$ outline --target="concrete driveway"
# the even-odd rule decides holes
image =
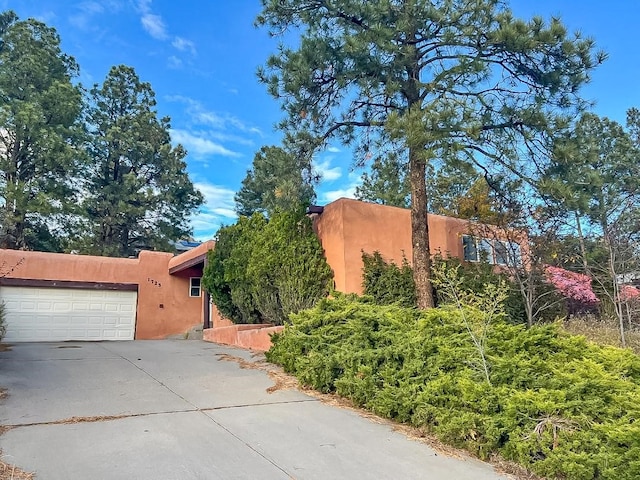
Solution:
[[[295,390],[267,391],[274,383],[264,370],[240,368],[228,355],[255,362],[250,353],[198,341],[161,341],[16,344],[10,351],[0,352],[0,385],[8,389],[9,397],[0,402],[0,425],[13,426],[0,439],[5,461],[37,474],[37,479],[292,479],[472,479],[477,480],[507,478],[496,474],[490,466],[476,461],[448,457],[352,411],[330,406]]]

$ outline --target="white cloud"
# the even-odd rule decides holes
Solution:
[[[57,17],[57,16],[54,12],[50,11],[46,11],[34,17],[38,20],[43,23],[48,24],[53,23],[53,22]]]
[[[227,218],[235,218],[236,216],[234,209],[235,205],[234,198],[235,192],[227,187],[203,181],[193,183],[195,187],[203,194],[205,201],[204,208],[210,211],[219,210],[217,213],[223,215]]]
[[[321,180],[330,182],[338,179],[342,177],[342,169],[339,167],[331,167],[331,158],[326,158],[323,162],[319,163],[315,161],[313,167],[316,172],[321,175]]]
[[[85,1],[78,5],[79,10],[86,14],[96,14],[104,12],[104,7],[102,3],[94,1]]]
[[[214,112],[208,111],[203,110],[201,106],[196,104],[197,105],[191,105],[191,108],[187,111],[190,115],[193,122],[200,125],[205,125],[223,129],[225,126],[225,120],[220,116]]]
[[[223,131],[236,130],[242,133],[257,135],[262,137],[263,133],[259,128],[247,124],[233,115],[226,113],[220,113],[209,110],[203,106],[200,102],[191,98],[179,95],[165,96],[166,101],[183,103],[187,106],[186,111],[190,118],[192,124],[211,127],[219,131]],[[251,141],[245,139],[245,143]]]
[[[196,157],[200,157],[211,155],[217,155],[229,157],[237,157],[242,156],[238,153],[234,152],[211,140],[194,134],[188,131],[179,129],[171,129],[171,137],[174,142],[182,144],[186,148],[188,152],[192,154]]]
[[[201,211],[192,217],[191,223],[194,229],[194,235],[196,239],[201,240],[211,239],[222,224],[229,224],[234,222],[237,217],[235,210],[234,191],[226,187],[206,182],[195,182],[194,186],[203,194],[205,202],[201,209]]]
[[[138,0],[137,4],[140,11],[144,13],[148,13],[150,11],[151,7],[152,0]]]
[[[158,15],[150,13],[146,13],[141,16],[141,22],[144,29],[148,33],[154,38],[158,40],[165,40],[168,36],[166,31],[166,27],[161,17]]]
[[[84,1],[75,6],[77,12],[69,17],[69,22],[74,26],[82,30],[95,30],[99,23],[93,17],[106,13],[115,13],[122,9],[122,3],[118,0],[110,0],[105,2],[89,1]]]
[[[196,50],[195,45],[192,41],[185,39],[181,37],[175,37],[172,43],[173,47],[180,51],[189,51],[192,55],[196,55]]]
[[[326,191],[320,191],[318,196],[322,203],[329,203],[336,200],[340,198],[355,198],[356,188],[361,185],[362,181],[361,177],[353,178],[350,174],[349,176],[350,182],[346,184],[343,188]]]
[[[243,137],[238,135],[223,133],[225,132],[209,131],[205,133],[210,139],[219,141],[224,142],[229,142],[236,143],[242,145],[248,146],[252,146],[256,143],[252,139]]]
[[[339,148],[331,146],[332,147],[327,148],[327,151],[331,153],[339,153],[341,150]]]
[[[223,208],[219,207],[217,208],[213,208],[212,211],[215,214],[225,218],[234,218],[237,216],[235,210],[227,208]]]
[[[166,24],[161,16],[153,12],[152,7],[152,0],[137,0],[137,9],[140,14],[140,21],[145,31],[152,37],[157,40],[163,41],[167,41],[171,39]],[[193,55],[196,55],[196,46],[194,42],[179,36],[174,36],[170,43],[175,49],[181,52],[189,52]],[[172,55],[169,59],[168,68],[180,68],[184,62],[177,57]]]
[[[181,59],[177,57],[172,55],[173,56],[168,57],[167,62],[169,68],[174,69],[180,69],[183,65],[183,63]]]
[[[340,189],[331,191],[324,192],[320,197],[327,203],[329,203],[336,200],[340,198],[355,198],[355,192],[357,185],[353,185],[344,189]]]

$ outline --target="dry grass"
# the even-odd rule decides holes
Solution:
[[[601,345],[607,345],[621,347],[620,335],[618,326],[614,322],[585,318],[573,318],[564,323],[565,330],[572,334],[585,336],[588,340]],[[633,332],[626,332],[627,347],[632,349],[635,353],[640,355],[640,332],[635,331]]]
[[[8,396],[8,392],[6,388],[0,387],[0,400],[6,399]]]
[[[243,369],[266,370],[272,365],[265,361],[263,356],[257,355],[252,356],[258,360],[254,361],[256,362],[248,361],[240,357],[227,354],[216,354],[218,361],[228,361],[236,363]]]
[[[240,357],[226,354],[217,354],[219,360],[236,362],[242,369],[264,370],[273,381],[274,385],[265,390],[270,393],[285,389],[299,390],[325,404],[352,411],[360,416],[376,423],[384,425],[412,440],[425,444],[439,454],[461,459],[469,458],[468,452],[446,445],[423,429],[395,422],[378,416],[368,411],[354,405],[352,401],[334,394],[325,394],[301,385],[295,377],[286,373],[279,367],[266,361],[263,354],[254,354],[255,362],[248,361]],[[491,457],[489,461],[499,473],[509,475],[517,480],[542,480],[541,478],[528,471],[520,465],[507,461],[496,455]]]
[[[15,466],[4,461],[1,450],[0,453],[0,480],[32,480],[36,477],[33,473],[26,472]]]
[[[26,472],[12,464],[6,462],[0,449],[0,480],[31,480],[35,478],[34,473]],[[13,427],[0,425],[0,436],[9,430]],[[7,398],[6,389],[2,388],[0,391],[1,398]]]
[[[12,344],[0,343],[0,352],[9,351],[13,350],[12,349]]]
[[[13,428],[24,427],[47,425],[63,425],[85,423],[90,423],[110,421],[149,415],[142,413],[140,414],[127,414],[108,416],[96,416],[78,417],[76,416],[53,421],[28,423],[22,423],[18,425],[8,425],[0,426],[0,433],[2,433]]]

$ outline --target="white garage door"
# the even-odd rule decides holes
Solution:
[[[5,340],[9,342],[82,340],[86,341],[109,340],[133,340],[135,331],[137,292],[133,291],[99,290],[88,290],[72,288],[51,288],[4,286],[0,288],[0,300],[5,303],[7,329]]]

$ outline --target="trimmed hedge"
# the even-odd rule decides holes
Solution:
[[[485,380],[473,361],[476,351],[458,311],[445,307],[422,312],[397,306],[379,306],[351,296],[339,296],[334,299],[321,300],[315,308],[291,316],[292,324],[273,337],[273,346],[266,357],[298,377],[302,383],[324,392],[335,392],[380,415],[425,429],[449,444],[465,448],[484,459],[496,452],[548,478],[621,480],[640,478],[640,358],[627,350],[597,346],[580,337],[563,333],[556,324],[530,328],[501,322],[494,324],[488,333],[486,352],[490,367],[490,383]]]

